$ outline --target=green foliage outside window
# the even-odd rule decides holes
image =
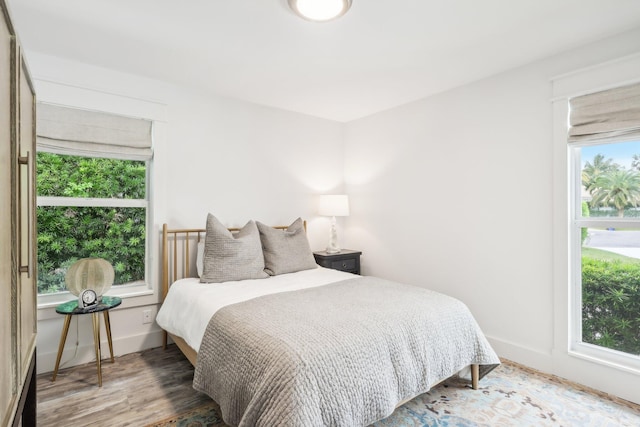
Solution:
[[[627,262],[619,260],[605,260],[582,256],[582,314],[583,342],[592,344],[640,356],[640,262]]]
[[[50,293],[65,290],[64,277],[69,266],[78,259],[88,257],[98,257],[106,259],[114,266],[116,285],[145,279],[146,207],[46,206],[38,206],[37,211],[38,235],[38,293]],[[144,199],[146,188],[146,162],[128,160],[67,156],[40,152],[37,156],[37,184],[38,196],[114,199]]]
[[[607,252],[605,247],[600,255],[591,248],[583,247],[581,279],[582,279],[582,341],[599,346],[635,355],[640,355],[640,260]],[[602,219],[615,217],[629,219],[640,217],[640,155],[632,155],[633,161],[627,167],[602,154],[597,154],[589,161],[585,162],[581,172],[582,185],[592,199],[588,203],[582,202],[582,218],[588,217]],[[605,151],[613,152],[624,145],[633,144],[637,147],[638,142],[628,142],[599,147]],[[582,227],[582,245],[589,240],[586,227]],[[609,225],[613,228],[615,223]]]
[[[38,152],[37,157],[37,188],[38,196],[72,197],[79,198],[110,198],[133,199],[145,199],[146,189],[146,167],[145,162],[140,161],[72,156]]]
[[[597,154],[594,158],[592,163],[587,161],[582,170],[581,176],[583,188],[587,190],[591,197],[589,208],[607,207],[614,208],[617,212],[617,216],[621,218],[625,216],[625,209],[631,207],[638,207],[640,203],[640,171],[636,168],[640,168],[640,156],[634,154],[635,161],[631,163],[631,168],[627,169],[610,159],[605,158],[604,154]]]

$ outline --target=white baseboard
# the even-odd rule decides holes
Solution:
[[[640,404],[640,388],[637,387],[639,375],[598,363],[581,359],[574,356],[570,356],[567,351],[551,351],[546,353],[511,342],[487,336],[490,343],[500,358],[504,358],[537,370],[544,373],[555,375],[602,392],[610,394]]]
[[[545,373],[553,374],[553,360],[551,352],[547,353],[534,349],[529,348],[519,344],[493,337],[487,336],[487,338],[499,357],[507,359],[512,361],[535,369]]]
[[[162,346],[163,336],[163,330],[155,330],[148,333],[144,334],[113,339],[113,348],[115,357],[144,350]],[[61,363],[60,370],[74,366],[82,365],[91,362],[95,362],[95,353],[93,341],[73,348],[66,348],[61,358]],[[53,372],[57,355],[57,352],[37,353],[37,374],[43,373]],[[109,349],[108,342],[104,336],[101,342],[101,346],[102,360],[109,359]]]

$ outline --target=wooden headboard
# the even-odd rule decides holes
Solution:
[[[192,254],[197,254],[197,245],[204,237],[206,233],[206,229],[169,229],[165,222],[162,229],[162,300],[164,300],[169,289],[169,285],[179,279],[183,278],[192,277],[196,270],[192,264],[191,260],[196,258]]]

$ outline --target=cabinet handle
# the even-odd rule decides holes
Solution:
[[[27,234],[28,232],[27,247],[27,260],[25,265],[22,265],[22,249],[23,227],[22,205],[23,201],[22,194],[22,171],[18,174],[19,192],[21,196],[19,202],[19,216],[18,220],[19,224],[19,236],[18,241],[20,245],[20,258],[21,260],[19,268],[19,273],[27,273],[30,279],[32,271],[30,267],[31,263],[30,264],[32,250],[31,245],[31,232],[30,228],[32,227],[31,214],[31,171],[29,167],[30,161],[29,151],[27,151],[26,156],[18,156],[18,165],[27,167],[27,221],[28,227]]]

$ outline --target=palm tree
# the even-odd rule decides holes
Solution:
[[[611,206],[617,209],[618,217],[623,217],[625,207],[630,206],[637,207],[640,202],[640,173],[630,170],[616,170],[600,175],[596,180],[592,192],[591,207],[604,206]]]
[[[640,171],[640,156],[639,154],[635,154],[632,156],[633,160],[631,164],[631,168],[636,170]]]
[[[610,172],[620,170],[620,165],[614,163],[612,159],[605,159],[604,155],[598,153],[593,159],[593,163],[586,162],[582,170],[582,181],[583,185],[587,191],[592,194],[596,188],[596,182],[599,177]]]

